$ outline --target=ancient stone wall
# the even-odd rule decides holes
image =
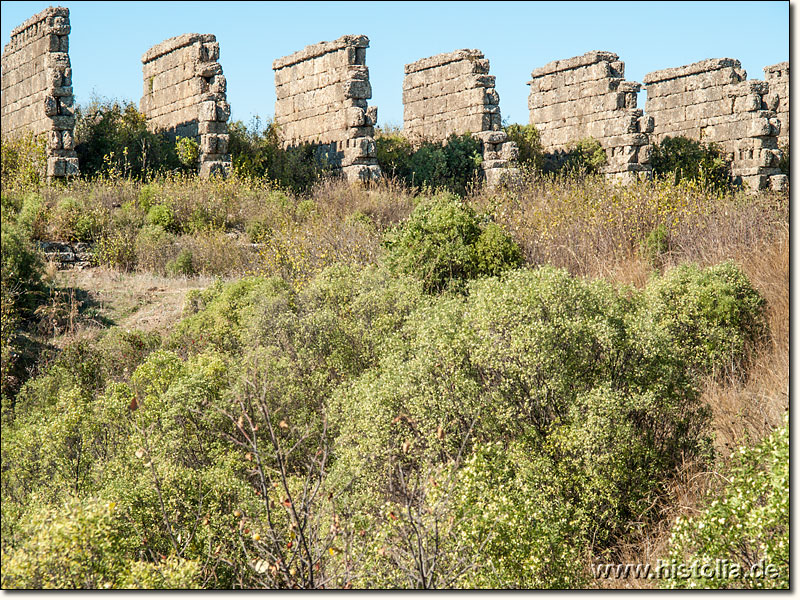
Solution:
[[[73,103],[72,72],[68,51],[70,27],[69,9],[61,7],[50,7],[29,19],[12,31],[10,41],[2,53],[2,111],[0,121],[3,137],[17,137],[26,133],[47,135],[47,177],[59,177],[78,174],[78,160],[75,152],[73,135],[75,120]]]
[[[151,48],[142,56],[144,87],[139,109],[147,118],[149,126],[158,131],[164,131],[175,137],[179,136],[193,138],[199,142],[200,150],[198,165],[200,175],[204,177],[214,173],[224,174],[229,170],[231,163],[228,145],[227,121],[230,115],[230,107],[226,99],[226,80],[219,62],[220,48],[214,35],[190,33],[171,38]]]
[[[772,97],[768,99],[767,104],[771,107],[775,107],[777,116],[781,123],[781,129],[778,140],[782,143],[788,143],[789,139],[789,61],[772,65],[764,68],[765,78],[769,86],[769,93]]]
[[[765,81],[749,80],[739,61],[730,58],[706,60],[680,67],[661,70],[647,74],[644,79],[647,93],[646,111],[655,121],[653,139],[658,142],[666,136],[683,136],[707,142],[717,142],[728,154],[734,178],[748,184],[751,189],[762,189],[772,184],[778,187],[785,185],[785,176],[779,175],[778,163],[780,156],[776,140],[781,126],[776,114],[767,104],[768,85]]]
[[[327,160],[350,180],[372,180],[380,177],[380,169],[377,164],[374,129],[377,119],[377,107],[369,107],[367,101],[372,95],[366,58],[366,50],[369,46],[369,38],[361,35],[346,35],[336,40],[307,46],[302,50],[273,62],[276,89],[275,122],[284,145],[288,147],[309,143],[316,145],[319,152],[327,155]]]
[[[507,136],[502,130],[498,94],[495,89],[495,77],[489,74],[490,63],[479,50],[463,49],[422,59],[406,65],[403,87],[404,119],[404,133],[410,140],[445,141],[450,134],[471,133],[481,141],[484,174],[490,186],[498,182],[501,177],[514,174],[514,168],[518,154],[518,149],[515,143],[507,141]]]
[[[653,121],[637,108],[637,93],[641,87],[639,83],[624,80],[624,63],[612,52],[592,51],[580,56],[552,62],[533,71],[528,102],[530,121],[540,131],[542,143],[546,152],[558,155],[569,150],[570,144],[587,137],[595,138],[606,151],[607,165],[602,169],[605,173],[624,181],[641,176],[649,177],[651,172],[649,162],[652,149],[648,135],[653,129]]]

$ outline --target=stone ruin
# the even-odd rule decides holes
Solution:
[[[764,67],[765,79],[769,85],[769,91],[770,95],[777,96],[777,106],[776,110],[777,116],[781,123],[781,130],[778,138],[780,143],[789,143],[789,62],[783,62],[773,65]],[[769,106],[775,106],[775,100],[771,98],[766,101]]]
[[[200,176],[205,177],[218,173],[224,175],[230,170],[231,162],[228,146],[227,122],[230,115],[230,107],[226,99],[226,80],[219,62],[220,48],[214,35],[190,33],[171,38],[151,48],[142,56],[144,87],[139,109],[147,118],[148,126],[158,131],[164,131],[176,138],[180,136],[194,139],[199,142],[199,152],[198,167]]]
[[[471,133],[480,141],[483,158],[482,167],[489,187],[495,185],[504,177],[516,175],[517,144],[507,141],[507,135],[502,130],[498,94],[495,88],[495,77],[489,74],[489,62],[479,50],[463,49],[422,59],[406,65],[403,86],[404,123],[403,132],[412,141],[431,141],[442,142],[451,134]]]
[[[11,41],[5,46],[2,56],[2,108],[0,121],[3,138],[14,138],[25,134],[46,135],[47,178],[78,175],[78,161],[74,146],[75,117],[73,104],[72,71],[68,52],[70,27],[69,9],[61,7],[50,7],[27,20],[11,32]]]
[[[647,134],[653,131],[653,118],[645,115],[637,106],[637,94],[642,86],[638,83],[624,80],[624,63],[612,52],[592,51],[577,57],[554,61],[531,72],[529,103],[529,122],[537,127],[543,147],[547,153],[562,157],[570,148],[570,144],[587,137],[595,138],[606,152],[607,164],[601,170],[612,177],[622,181],[651,176],[650,158],[652,149]]]
[[[781,130],[781,123],[776,114],[777,96],[769,96],[769,85],[766,81],[748,80],[739,60],[727,58],[706,60],[680,67],[661,70],[647,74],[644,78],[647,93],[646,112],[655,120],[655,128],[651,136],[654,141],[660,141],[666,136],[683,136],[706,142],[715,142],[728,154],[734,178],[748,184],[751,189],[783,189],[786,185],[787,177],[780,174],[778,165],[781,155],[777,143],[777,137]]]
[[[315,145],[319,156],[326,155],[327,160],[350,181],[370,181],[381,177],[380,169],[377,163],[374,127],[377,121],[377,107],[368,105],[367,101],[372,95],[366,58],[369,39],[362,35],[346,35],[336,40],[307,46],[302,50],[274,61],[276,99],[274,120],[285,148],[308,143]]]
[[[615,53],[595,51],[569,59],[555,61],[532,71],[529,99],[530,122],[538,127],[545,150],[559,157],[581,138],[592,137],[599,141],[609,158],[603,172],[621,181],[650,176],[651,143],[679,135],[721,145],[732,164],[732,176],[755,189],[785,189],[788,180],[777,168],[782,155],[777,144],[789,142],[789,62],[764,67],[765,81],[749,80],[739,61],[730,58],[710,59],[680,67],[652,72],[644,77],[647,99],[644,112],[636,106],[641,84],[624,80],[624,64]],[[366,62],[367,36],[349,36],[316,44],[273,62],[276,88],[275,122],[285,148],[310,143],[351,181],[370,181],[380,177],[374,134],[378,108],[367,106],[372,94]],[[14,29],[2,55],[2,136],[46,135],[47,177],[63,177],[79,173],[74,138],[75,114],[69,51],[69,9],[51,6]],[[502,132],[499,99],[488,61],[480,51],[466,49],[422,59],[406,65],[403,85],[404,133],[409,139],[442,142],[451,134],[472,133],[481,143],[484,173],[490,186],[515,173],[519,148]],[[140,108],[152,128],[199,141],[199,175],[228,172],[231,165],[227,127],[230,112],[216,38],[209,34],[183,34],[152,47],[142,56],[144,85]]]

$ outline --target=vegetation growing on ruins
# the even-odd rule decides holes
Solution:
[[[468,179],[409,180],[418,152],[393,132],[378,137],[378,159],[392,179],[367,186],[350,186],[317,170],[302,149],[282,151],[270,129],[231,123],[232,175],[204,180],[152,162],[149,170],[102,160],[95,175],[47,186],[29,175],[31,162],[5,160],[12,147],[3,143],[2,218],[2,542],[4,587],[570,587],[657,583],[592,580],[592,563],[729,558],[748,565],[764,559],[777,566],[779,578],[755,581],[687,580],[667,585],[788,586],[788,433],[788,197],[784,194],[748,195],[702,179],[662,177],[621,187],[589,172],[541,173],[534,127],[507,126],[527,163],[516,185],[489,190]],[[55,240],[88,245],[95,269],[58,271],[40,249]],[[426,161],[472,172],[470,138],[461,137],[422,153]],[[121,107],[115,125],[80,138],[142,144]],[[131,319],[181,285],[177,310],[151,325]],[[130,301],[100,294],[105,284],[129,288]]]

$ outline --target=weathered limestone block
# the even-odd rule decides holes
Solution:
[[[642,110],[637,108],[637,94],[642,84],[624,80],[625,65],[615,53],[601,51],[592,51],[580,56],[552,62],[533,71],[528,102],[530,122],[539,129],[543,146],[547,152],[557,155],[565,153],[571,144],[583,138],[593,137],[604,147],[608,161],[603,171],[611,177],[624,181],[651,176],[649,162],[652,148],[649,144],[649,134],[654,128],[653,120],[644,116]]]
[[[220,50],[214,34],[189,33],[168,39],[150,48],[142,57],[144,85],[140,108],[147,118],[149,127],[158,131],[164,131],[174,137],[180,136],[194,138],[199,144],[198,172],[203,178],[214,174],[225,175],[230,171],[231,161],[228,149],[227,122],[230,116],[230,106],[226,100],[227,84],[219,62]]]
[[[781,122],[774,109],[779,104],[769,97],[772,89],[769,81],[749,80],[739,61],[730,58],[704,60],[690,65],[648,73],[644,79],[647,91],[646,114],[654,120],[652,139],[658,142],[666,137],[682,136],[718,144],[732,161],[732,175],[754,189],[781,188],[781,179],[771,180],[779,175],[778,163],[781,156],[776,137],[781,133]]]
[[[404,134],[415,143],[426,141],[443,142],[452,134],[472,133],[481,143],[483,157],[482,168],[488,185],[493,186],[518,174],[516,163],[518,156],[518,149],[501,130],[500,98],[495,88],[495,77],[489,75],[490,63],[478,49],[462,49],[425,58],[406,65],[403,86],[404,118]]]
[[[783,143],[788,143],[789,137],[789,62],[784,62],[773,65],[764,68],[765,78],[769,86],[769,92],[765,100],[768,104],[768,110],[774,110],[782,125],[779,140]]]
[[[71,30],[68,8],[50,7],[27,20],[12,31],[10,41],[4,49],[2,56],[2,109],[0,123],[3,138],[13,138],[29,133],[46,136],[46,174],[49,178],[78,175],[78,160],[74,150],[73,131],[75,123],[73,102],[72,71],[68,53],[69,45],[68,36]]]
[[[314,144],[347,179],[353,181],[371,181],[381,176],[375,153],[374,128],[377,122],[377,107],[367,105],[372,93],[366,61],[366,50],[369,46],[369,39],[362,35],[346,35],[336,40],[308,46],[302,50],[273,62],[276,90],[275,119],[284,146],[288,147],[306,143]]]

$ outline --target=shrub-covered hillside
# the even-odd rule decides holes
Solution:
[[[559,174],[544,174],[534,129],[510,129],[526,146],[523,177],[512,186],[490,190],[456,173],[473,173],[466,140],[411,150],[395,132],[379,148],[396,178],[366,187],[340,183],[299,156],[278,154],[268,131],[239,130],[239,168],[226,179],[199,180],[183,172],[103,173],[50,186],[18,167],[2,180],[2,584],[4,588],[362,588],[788,587],[788,197],[744,193],[703,177],[684,177],[690,168],[621,188],[575,166]],[[775,576],[597,577],[599,564],[714,563],[722,558],[743,568],[770,563]],[[60,269],[41,250],[54,241],[86,245],[92,264],[85,270]],[[426,186],[412,180],[427,167],[433,175]],[[308,178],[291,185],[279,178],[295,172]],[[122,108],[107,119],[135,119]],[[465,168],[435,171],[449,160]],[[310,170],[292,171],[295,159]]]

